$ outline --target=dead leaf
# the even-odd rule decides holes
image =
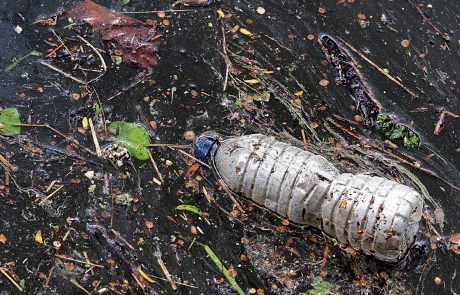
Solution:
[[[67,16],[75,20],[86,22],[90,24],[95,32],[100,33],[102,40],[108,43],[109,51],[121,50],[123,61],[128,64],[136,65],[141,68],[151,70],[158,64],[157,56],[158,48],[161,36],[154,27],[145,23],[104,7],[95,3],[90,0],[84,0],[68,11]]]
[[[35,241],[36,242],[40,244],[44,244],[43,243],[42,231],[40,229],[35,235],[34,239]]]
[[[410,43],[409,40],[405,39],[401,41],[401,46],[405,48],[408,48]]]
[[[319,81],[319,85],[324,87],[328,86],[329,82],[328,80],[324,79],[323,79]]]

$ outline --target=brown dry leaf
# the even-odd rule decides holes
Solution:
[[[65,269],[69,272],[73,271],[75,268],[75,264],[71,262],[65,262],[64,265]]]
[[[321,14],[325,14],[326,12],[326,8],[322,7],[319,7],[318,12]]]
[[[311,128],[315,129],[319,126],[317,122],[311,122],[310,125]]]
[[[281,222],[281,224],[285,226],[289,225],[289,220],[287,219],[283,219]]]
[[[276,229],[276,231],[280,233],[284,233],[285,231],[285,227],[283,226],[277,226]]]
[[[151,70],[158,64],[157,55],[161,34],[158,34],[154,27],[143,22],[130,17],[97,4],[89,0],[84,0],[73,7],[67,12],[67,16],[77,21],[81,21],[89,23],[92,27],[94,31],[100,34],[103,41],[108,42],[109,51],[119,50],[123,53],[122,58],[125,63],[135,65],[144,69]]]
[[[365,14],[361,13],[360,13],[357,15],[358,19],[362,20],[366,20],[366,18],[367,18]]]
[[[193,98],[195,98],[199,96],[199,93],[195,90],[191,90],[191,92],[190,92]]]
[[[159,18],[164,18],[166,14],[165,11],[159,11],[158,10],[157,15]]]
[[[460,233],[455,233],[450,236],[448,240],[449,241],[448,245],[448,249],[454,252],[455,253],[460,255]]]
[[[319,81],[319,85],[324,87],[328,86],[329,82],[328,80],[324,79],[323,79]]]
[[[154,225],[153,222],[146,220],[145,219],[144,224],[149,230],[153,228]]]
[[[0,243],[5,243],[7,240],[6,236],[4,234],[0,234]]]
[[[409,40],[405,39],[404,38],[401,42],[401,46],[405,48],[408,48],[410,43]]]
[[[315,38],[315,36],[313,34],[309,34],[308,36],[307,34],[307,38],[309,41],[313,41]]]

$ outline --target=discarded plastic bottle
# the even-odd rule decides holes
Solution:
[[[361,174],[340,173],[334,166],[323,157],[277,140],[273,137],[258,134],[222,139],[217,133],[205,132],[194,140],[194,153],[197,158],[212,165],[217,173],[231,190],[242,195],[296,223],[317,227],[344,244],[386,262],[397,262],[404,256],[413,243],[418,230],[423,208],[423,201],[420,195],[411,187],[380,177]]]

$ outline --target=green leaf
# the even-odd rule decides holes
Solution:
[[[328,295],[333,289],[336,290],[338,289],[338,286],[325,281],[320,277],[316,277],[318,278],[315,278],[312,284],[312,288],[309,290],[305,292],[299,293],[299,295]]]
[[[141,125],[134,123],[119,121],[114,121],[108,126],[109,132],[115,132],[116,136],[116,140],[119,144],[128,149],[129,152],[136,158],[140,160],[148,160],[149,156],[147,148],[144,146],[150,143],[150,138],[148,133],[145,128]]]
[[[21,287],[21,288],[25,289],[26,287],[25,283],[25,279],[21,279],[19,283],[19,284]]]
[[[176,210],[188,211],[194,213],[198,214],[198,215],[202,216],[203,212],[198,208],[196,206],[190,205],[178,205],[176,208]]]
[[[35,50],[32,50],[31,52],[26,55],[23,56],[19,58],[11,64],[6,68],[5,69],[5,73],[8,73],[13,69],[20,63],[25,59],[29,57],[30,56],[39,56],[43,55],[42,53]]]
[[[123,60],[121,56],[112,56],[112,58],[115,64],[117,65],[121,64]]]
[[[123,5],[125,5],[129,4],[130,0],[124,0],[122,1]]]
[[[40,52],[35,50],[32,50],[30,54],[31,56],[35,56],[38,57],[43,55],[44,54]]]
[[[235,105],[241,108],[243,108],[243,105],[240,99],[238,97],[235,101]]]
[[[130,206],[132,201],[134,200],[130,194],[126,193],[125,193],[123,194],[122,194],[115,196],[114,202],[117,204],[126,206]]]
[[[255,93],[253,96],[253,100],[255,101],[259,101],[268,102],[270,99],[270,93],[266,91],[264,91],[260,93]]]
[[[15,124],[19,124],[21,123],[19,113],[17,109],[15,108],[7,108],[3,109],[0,109],[0,132],[6,134],[12,135],[16,135],[20,134],[21,130],[22,129],[18,126],[14,126]]]
[[[225,267],[220,260],[215,254],[210,247],[204,244],[199,243],[204,249],[214,263],[222,274],[224,275],[227,280],[233,287],[239,295],[243,295],[245,294],[234,278],[233,278]]]
[[[96,184],[92,184],[88,187],[88,191],[89,193],[93,193],[94,192],[96,188]]]

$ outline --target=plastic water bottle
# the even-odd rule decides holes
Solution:
[[[341,243],[386,262],[396,262],[402,258],[414,242],[422,215],[423,200],[417,191],[410,187],[385,178],[363,174],[340,173],[334,166],[323,157],[277,140],[273,137],[257,134],[223,139],[216,133],[208,132],[198,136],[194,142],[194,153],[197,158],[212,165],[218,175],[233,192],[238,193],[271,210],[295,223],[313,226],[336,238]]]

